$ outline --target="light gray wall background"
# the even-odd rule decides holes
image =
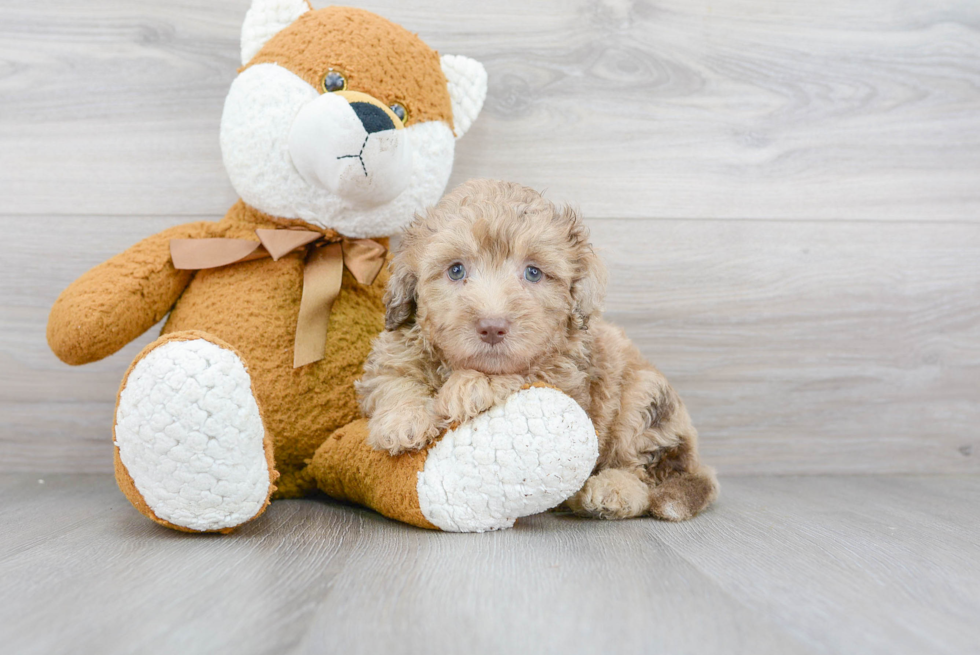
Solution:
[[[683,394],[701,431],[705,457],[724,473],[979,472],[980,461],[980,4],[972,0],[781,0],[383,1],[360,3],[418,33],[439,52],[465,54],[484,61],[491,79],[484,113],[459,145],[454,183],[476,176],[505,177],[547,190],[550,198],[579,205],[612,272],[607,315],[621,324]],[[223,99],[238,65],[238,34],[249,0],[57,0],[0,2],[0,471],[111,471],[110,425],[118,380],[151,333],[106,361],[73,370],[57,361],[44,342],[46,314],[60,290],[90,267],[167,225],[220,216],[236,199],[222,167],[217,135]]]

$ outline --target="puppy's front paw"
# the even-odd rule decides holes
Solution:
[[[565,504],[576,513],[594,518],[609,519],[618,519],[635,517],[644,514],[649,508],[649,490],[646,484],[630,472],[619,469],[605,469],[588,479],[582,489]]]
[[[460,370],[453,373],[440,390],[436,399],[435,411],[449,423],[462,423],[491,408],[495,401],[495,394],[491,386],[490,378],[484,374],[473,370]]]
[[[369,420],[369,429],[368,444],[375,449],[386,450],[393,455],[412,450],[419,450],[433,441],[445,427],[442,421],[427,407],[421,406],[378,413]]]

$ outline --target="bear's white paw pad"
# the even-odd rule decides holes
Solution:
[[[156,516],[175,525],[198,531],[211,531],[234,527],[251,519],[262,510],[269,495],[271,481],[263,444],[264,429],[256,402],[252,394],[250,378],[241,360],[232,352],[205,339],[163,342],[136,363],[120,393],[115,426],[115,440],[121,460],[141,495]]]
[[[569,396],[554,389],[537,387],[517,392],[504,403],[450,431],[429,451],[423,471],[419,472],[417,489],[421,510],[427,519],[442,530],[457,532],[480,532],[511,527],[517,518],[542,512],[556,506],[580,489],[589,476],[598,457],[598,443],[594,427],[583,409]]]

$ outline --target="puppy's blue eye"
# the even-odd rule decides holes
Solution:
[[[524,278],[528,281],[534,283],[539,281],[543,276],[542,271],[536,267],[532,266],[527,266],[524,273]]]
[[[448,276],[451,280],[458,281],[463,279],[466,275],[466,271],[464,266],[459,263],[455,263],[449,267],[447,272]]]

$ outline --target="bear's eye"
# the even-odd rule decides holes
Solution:
[[[347,81],[344,75],[337,71],[331,70],[325,76],[322,84],[324,91],[331,92],[344,91],[347,87]]]
[[[391,110],[400,120],[404,124],[408,117],[408,113],[406,108],[400,103],[396,102],[390,105]]]
[[[448,268],[447,273],[448,276],[451,280],[456,281],[462,280],[466,275],[466,271],[464,266],[459,262],[453,264]]]
[[[535,266],[527,266],[524,272],[524,278],[528,281],[534,283],[540,281],[543,276],[543,272]]]

